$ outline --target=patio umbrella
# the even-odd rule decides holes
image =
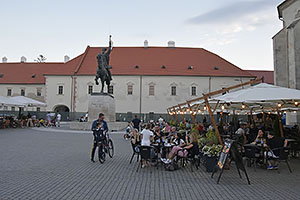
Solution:
[[[263,83],[244,89],[229,93],[228,93],[224,95],[213,98],[214,100],[218,100],[222,102],[229,103],[243,103],[268,102],[272,102],[276,103],[281,102],[300,101],[300,90],[293,89],[276,86],[264,83]]]
[[[5,106],[11,106],[22,107],[26,106],[24,104],[9,97],[0,96],[0,105]]]
[[[15,102],[20,102],[18,103],[22,104],[27,107],[46,107],[46,104],[42,102],[26,97],[22,96],[14,96],[16,97],[11,97],[9,98]]]

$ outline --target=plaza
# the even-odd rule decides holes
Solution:
[[[202,167],[192,173],[189,166],[175,171],[167,171],[160,165],[158,169],[153,168],[151,173],[149,168],[141,169],[136,173],[137,164],[136,160],[129,164],[132,153],[130,142],[123,139],[123,132],[112,132],[110,135],[115,145],[115,154],[112,159],[107,158],[104,164],[90,162],[90,152],[92,144],[92,133],[88,131],[76,131],[65,128],[26,128],[24,129],[0,129],[0,153],[1,157],[0,168],[0,199],[129,199],[253,199],[283,199],[294,200],[299,199],[300,193],[299,187],[300,179],[300,159],[291,158],[290,162],[293,173],[289,172],[285,164],[280,165],[280,174],[276,170],[268,171],[258,168],[256,172],[252,168],[246,167],[252,185],[247,184],[244,175],[240,180],[233,163],[230,170],[225,171],[218,186],[215,178],[211,180],[210,174]]]

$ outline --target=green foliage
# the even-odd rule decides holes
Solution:
[[[181,122],[178,127],[178,130],[185,130],[186,128],[185,124],[182,122]]]
[[[211,145],[205,145],[202,149],[202,153],[203,151],[204,155],[206,155],[210,157],[217,156],[215,157],[219,157],[220,155],[220,153],[222,149],[222,145],[213,144]]]
[[[177,122],[173,120],[172,119],[169,123],[170,126],[175,126],[176,127],[177,126]]]
[[[216,132],[210,129],[206,134],[207,142],[207,143],[212,144],[216,144],[220,143],[218,141],[218,136]]]

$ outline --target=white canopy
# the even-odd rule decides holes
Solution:
[[[22,96],[8,97],[0,96],[0,105],[8,106],[25,107],[44,107],[47,105],[44,103],[27,97]]]
[[[46,105],[45,103],[32,99],[27,97],[21,96],[17,96],[9,98],[16,102],[18,102],[22,104],[27,107],[45,107]]]
[[[23,104],[19,102],[15,101],[8,97],[0,96],[0,105],[5,106],[15,106],[24,107],[24,104]]]
[[[244,89],[229,93],[228,93],[224,95],[213,98],[213,100],[218,100],[222,102],[231,103],[237,103],[258,102],[273,102],[297,100],[298,102],[300,99],[300,90],[293,89],[276,86],[264,83],[263,83]]]

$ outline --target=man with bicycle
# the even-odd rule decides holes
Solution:
[[[93,140],[93,145],[91,155],[91,161],[94,162],[94,157],[98,142],[101,140],[102,141],[105,143],[106,141],[106,133],[108,132],[108,128],[107,123],[104,119],[104,115],[105,114],[101,113],[99,114],[99,118],[92,123],[92,127],[91,129],[93,132],[94,139]]]

